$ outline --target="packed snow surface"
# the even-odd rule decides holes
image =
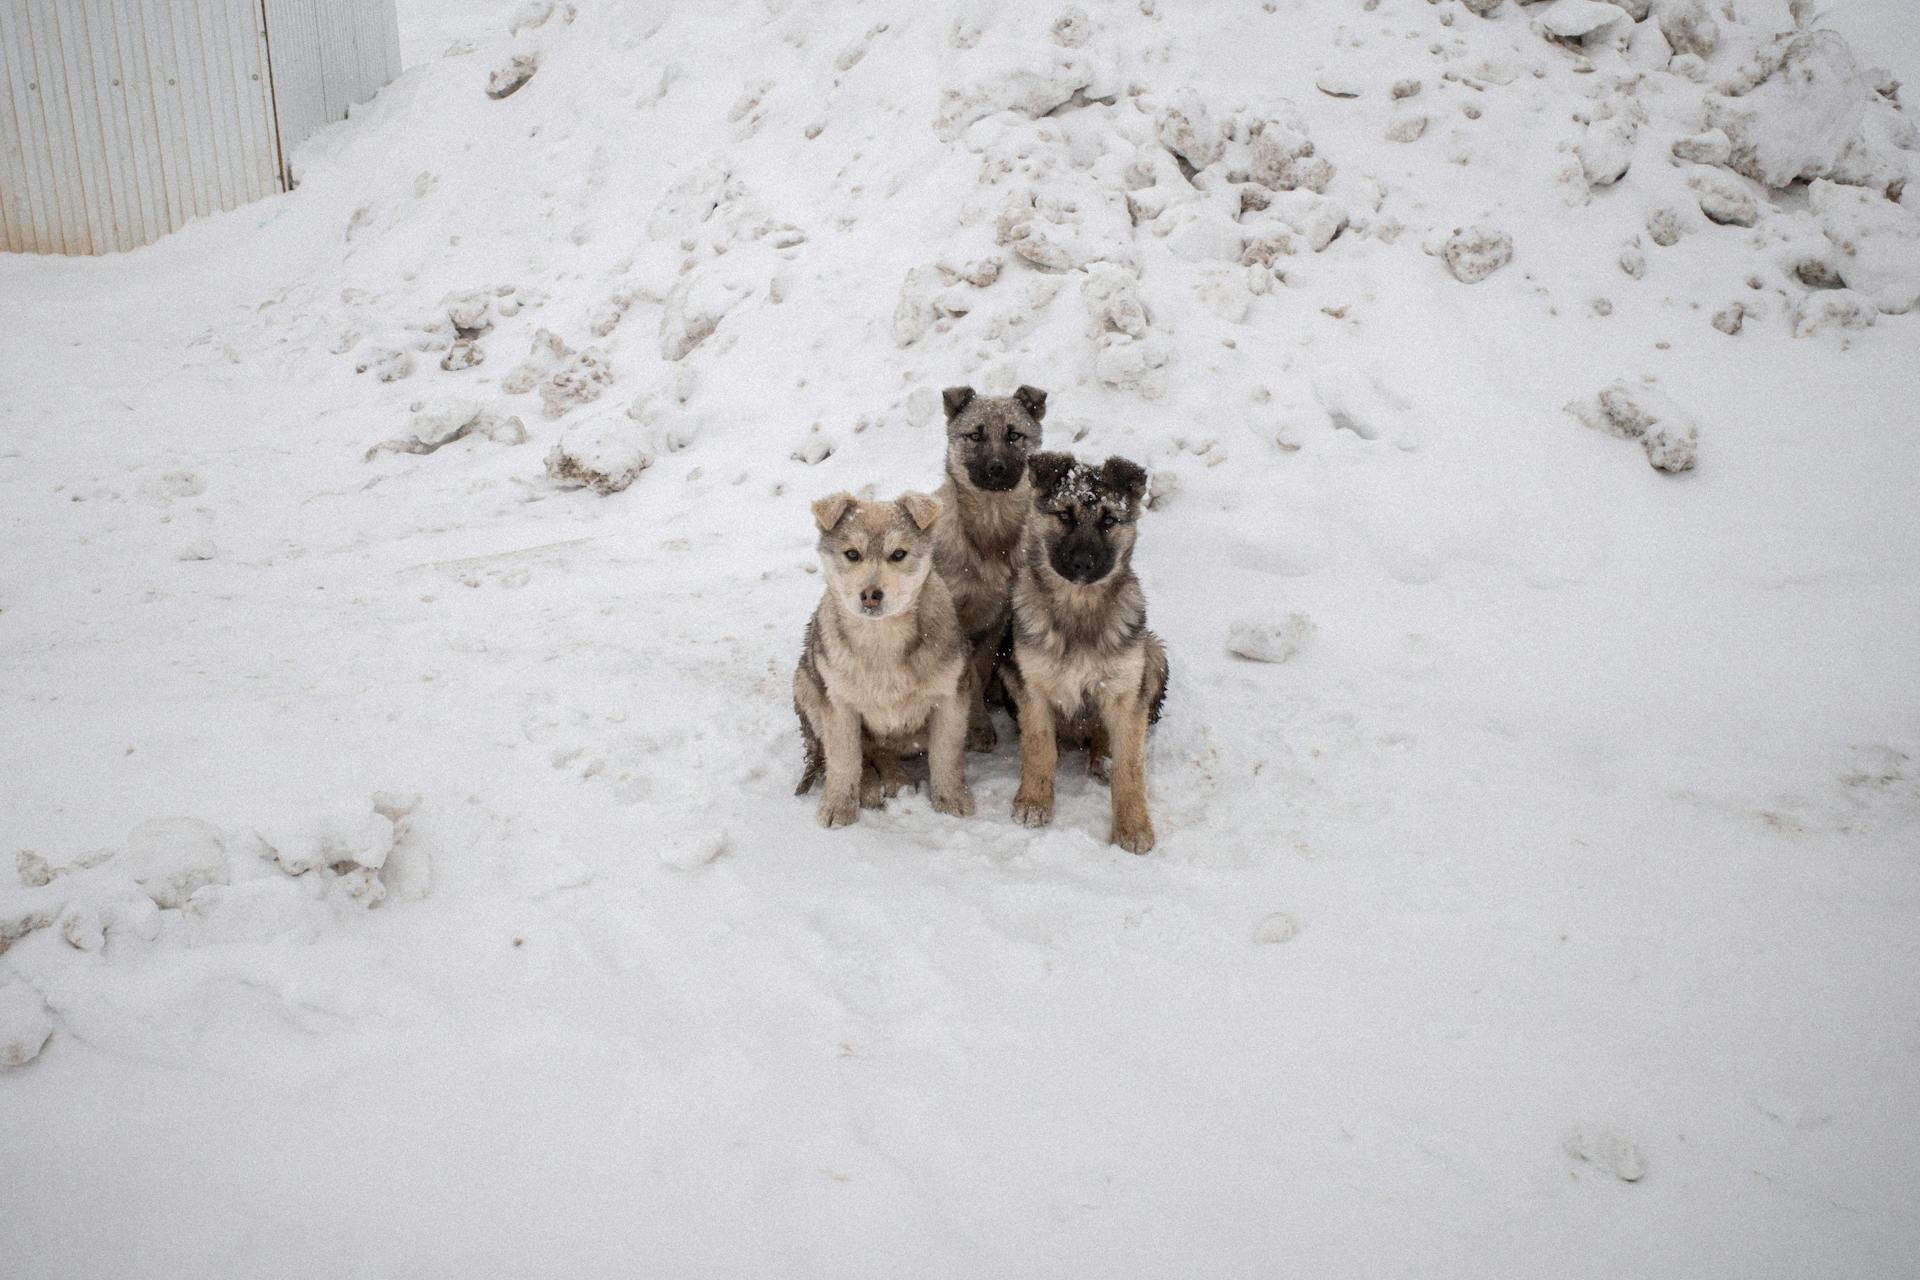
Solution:
[[[1916,134],[1898,81],[1920,75],[1913,24],[1900,1],[1126,0],[703,4],[402,0],[409,70],[294,156],[299,187],[117,258],[0,260],[0,654],[0,1270],[23,1276],[1903,1276],[1915,1257],[1920,1118],[1920,272]],[[1107,790],[1069,755],[1051,829],[1015,825],[1016,735],[968,761],[979,815],[948,819],[913,791],[831,833],[792,792],[802,761],[789,678],[820,585],[808,502],[837,488],[886,496],[939,483],[941,387],[1025,384],[1050,392],[1044,444],[1152,472],[1134,563],[1175,674],[1148,756],[1158,847],[1142,859],[1105,845]]]

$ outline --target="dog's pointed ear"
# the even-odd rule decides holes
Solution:
[[[931,528],[937,519],[941,509],[941,504],[937,499],[926,494],[917,492],[907,492],[896,501],[917,527],[923,531]]]
[[[946,388],[942,394],[946,418],[950,421],[959,415],[975,397],[975,391],[969,386]]]
[[[855,500],[852,494],[841,491],[816,500],[811,506],[815,522],[822,532],[828,532],[835,528]]]
[[[1137,505],[1143,498],[1146,490],[1148,477],[1143,469],[1128,459],[1112,455],[1107,459],[1101,469],[1101,481],[1108,487],[1125,493],[1130,503]]]
[[[1014,393],[1015,397],[1035,421],[1043,419],[1045,414],[1047,399],[1047,392],[1029,385],[1021,385]]]
[[[1036,499],[1051,495],[1074,463],[1072,456],[1066,453],[1040,452],[1030,456],[1028,460],[1028,474]]]

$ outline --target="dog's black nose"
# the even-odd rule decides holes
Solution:
[[[884,598],[884,590],[876,587],[862,590],[860,598],[863,605],[876,605],[882,602]]]
[[[987,477],[991,480],[997,482],[1005,479],[1008,473],[1008,466],[1003,460],[995,459],[989,461],[985,469]]]
[[[1095,562],[1093,556],[1084,553],[1073,556],[1068,564],[1072,577],[1076,579],[1084,579],[1090,576],[1095,566]]]

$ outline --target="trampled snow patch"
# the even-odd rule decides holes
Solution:
[[[61,1010],[85,1018],[108,993],[116,979],[90,977],[84,957],[146,955],[154,948],[192,948],[217,944],[308,944],[338,927],[342,911],[361,911],[380,902],[391,889],[408,900],[425,896],[431,880],[429,854],[409,836],[416,796],[382,792],[369,800],[345,799],[289,822],[225,829],[192,817],[151,818],[131,828],[121,846],[56,859],[25,850],[17,856],[17,886],[0,882],[0,953],[36,984],[65,992]],[[35,1056],[59,1024],[31,985],[0,979],[0,1058],[16,1065]]]

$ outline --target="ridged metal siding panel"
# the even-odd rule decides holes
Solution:
[[[400,73],[397,9],[391,0],[264,0],[274,78],[274,96],[283,160],[320,127],[346,117],[351,106],[366,101]]]
[[[93,254],[136,248],[200,215],[233,208],[281,189],[288,176],[285,156],[317,128],[345,117],[349,105],[364,101],[400,72],[395,0],[0,0],[0,251]]]

